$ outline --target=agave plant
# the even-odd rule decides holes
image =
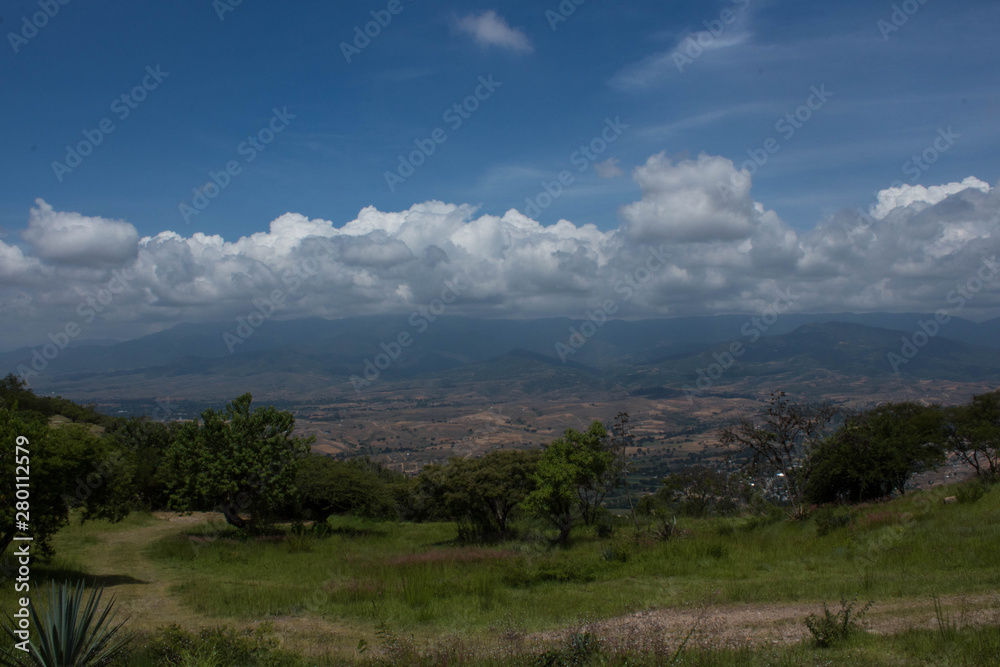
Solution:
[[[102,664],[123,651],[131,636],[120,631],[127,618],[115,624],[114,596],[101,611],[100,603],[104,587],[93,589],[85,600],[84,584],[81,580],[74,589],[67,581],[58,585],[51,583],[48,592],[48,600],[40,612],[34,603],[30,609],[33,633],[29,646],[30,661],[40,667],[91,667]]]

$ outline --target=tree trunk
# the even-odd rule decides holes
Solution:
[[[231,503],[224,503],[220,508],[223,513],[225,518],[228,523],[238,529],[245,529],[250,523],[246,520],[242,519],[239,515],[238,509]]]

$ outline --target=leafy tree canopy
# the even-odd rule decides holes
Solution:
[[[559,531],[558,542],[567,542],[574,520],[581,518],[590,526],[595,520],[602,501],[608,492],[621,482],[615,466],[616,455],[605,428],[599,421],[594,421],[588,430],[582,433],[569,428],[563,436],[546,446],[534,473],[535,489],[525,498],[525,509],[549,520]]]
[[[908,481],[914,473],[939,465],[944,460],[944,451],[940,444],[942,414],[940,409],[909,402],[882,405],[861,413],[848,416],[842,426],[816,449],[811,458],[812,474],[805,489],[809,502],[823,503],[841,500],[860,502],[886,496],[893,492],[904,493]]]
[[[471,523],[479,537],[504,539],[508,534],[510,519],[535,485],[534,475],[541,452],[507,451],[492,451],[481,457],[474,459],[455,458],[442,466],[429,466],[422,471],[420,478],[420,489],[441,511],[449,519]]]
[[[1000,390],[975,396],[970,404],[945,409],[944,443],[947,449],[960,457],[976,470],[977,475],[994,479],[1000,477]]]
[[[29,473],[30,510],[27,533],[33,537],[33,551],[43,559],[50,559],[54,552],[50,541],[57,531],[69,522],[71,508],[81,508],[81,521],[96,519],[120,520],[128,514],[131,497],[131,482],[133,470],[129,460],[108,441],[95,435],[87,425],[68,424],[52,429],[39,419],[25,416],[17,411],[15,406],[0,407],[0,441],[7,444],[0,453],[0,474],[5,482],[0,487],[0,523],[4,531],[0,538],[0,555],[8,548],[16,533],[17,491],[14,478]],[[28,457],[14,449],[19,435],[27,440]]]
[[[379,465],[367,459],[356,459],[348,461],[338,461],[320,454],[311,454],[299,460],[296,466],[295,485],[297,490],[299,509],[308,518],[320,523],[325,522],[329,516],[337,514],[349,514],[374,518],[390,518],[396,515],[395,501],[392,485],[393,481]]]
[[[290,412],[277,410],[273,406],[259,407],[251,411],[252,396],[247,393],[228,403],[224,411],[207,410],[202,413],[200,422],[183,423],[178,429],[165,457],[165,473],[171,506],[178,510],[212,509],[223,512],[228,523],[238,528],[258,529],[272,523],[279,510],[293,501],[296,461],[307,454],[313,438],[292,437],[294,418]]]

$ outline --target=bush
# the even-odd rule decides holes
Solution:
[[[269,628],[266,624],[252,630],[237,631],[226,626],[204,629],[195,634],[174,625],[161,629],[149,638],[145,645],[135,656],[154,660],[157,665],[243,665],[247,666],[264,665],[279,667],[299,664],[297,658],[291,654],[279,651],[277,640],[267,636]]]
[[[634,550],[634,544],[627,538],[612,539],[612,541],[602,548],[601,553],[603,560],[610,562],[628,562],[632,555]]]
[[[600,539],[609,539],[613,537],[615,533],[615,527],[613,523],[609,521],[601,521],[595,527],[595,534]]]
[[[825,507],[815,512],[814,517],[816,522],[817,536],[822,537],[827,535],[835,530],[849,526],[851,524],[852,518],[848,511],[833,507]]]
[[[958,486],[956,490],[955,495],[959,503],[973,503],[979,500],[985,495],[987,488],[983,481],[977,478]]]
[[[589,632],[574,632],[569,637],[562,648],[549,650],[539,656],[534,663],[537,667],[573,667],[591,664],[600,655],[602,647],[600,638]]]
[[[902,494],[914,473],[937,467],[945,460],[942,447],[935,443],[942,425],[940,409],[912,403],[889,403],[858,414],[848,415],[841,427],[811,452],[809,459],[812,469],[805,490],[805,498],[812,503],[829,503],[844,500],[853,503],[865,502],[888,496],[896,492]]]
[[[776,505],[770,504],[766,504],[759,513],[749,517],[742,526],[743,530],[750,532],[754,530],[772,525],[786,519],[787,515],[784,509]]]
[[[873,603],[869,602],[858,612],[854,612],[856,597],[847,603],[846,598],[841,598],[841,609],[836,613],[832,613],[824,601],[823,606],[823,617],[812,614],[808,615],[804,622],[811,633],[817,646],[823,648],[829,647],[842,642],[861,630],[860,621],[870,609]]]
[[[74,586],[67,582],[57,585],[51,581],[43,605],[30,607],[30,618],[36,634],[32,639],[29,652],[31,663],[43,667],[59,667],[70,664],[81,667],[106,664],[124,652],[132,636],[122,631],[124,620],[115,623],[114,597],[102,608],[100,603],[104,587],[91,590],[89,596],[85,595],[83,581]],[[11,639],[18,641],[13,629],[19,626],[8,616],[10,627],[6,630]]]

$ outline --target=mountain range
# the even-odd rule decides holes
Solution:
[[[25,374],[35,390],[80,399],[147,399],[169,396],[191,399],[216,399],[247,391],[274,398],[358,395],[391,387],[433,386],[439,389],[475,385],[488,394],[614,389],[652,397],[691,392],[722,392],[780,381],[803,384],[836,376],[842,384],[867,379],[993,383],[1000,381],[1000,318],[978,323],[958,318],[936,325],[930,314],[789,314],[772,317],[737,315],[629,321],[574,320],[566,318],[503,320],[424,315],[278,321],[183,324],[133,340],[80,342],[52,354],[55,347],[24,348],[0,354],[0,371]]]

